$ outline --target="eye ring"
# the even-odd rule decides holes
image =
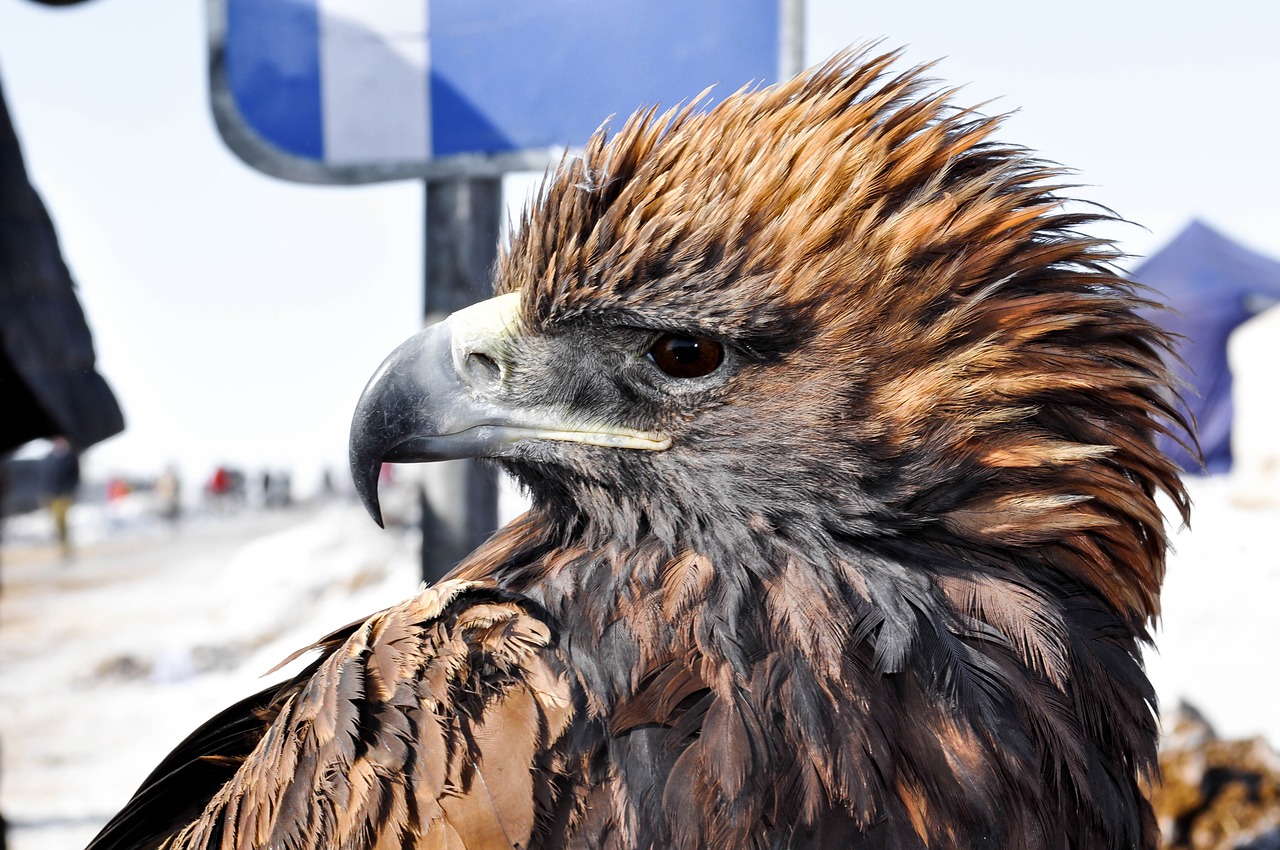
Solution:
[[[672,377],[680,379],[691,379],[709,375],[719,367],[724,359],[724,348],[719,342],[706,337],[672,333],[662,333],[647,350],[647,356],[659,370]]]

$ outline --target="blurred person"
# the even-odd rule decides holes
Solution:
[[[78,456],[66,438],[58,437],[53,440],[52,448],[45,465],[46,485],[45,489],[50,513],[53,520],[60,549],[64,558],[70,558],[73,553],[69,524],[69,513],[80,483],[80,468]]]
[[[219,514],[224,512],[230,489],[230,475],[225,466],[218,465],[205,485],[205,495],[207,503],[214,513]]]
[[[181,482],[174,464],[169,464],[156,482],[154,488],[157,510],[160,517],[171,524],[176,524],[181,515]]]
[[[114,476],[107,480],[105,491],[105,516],[107,528],[113,533],[121,531],[128,522],[128,511],[125,501],[132,492],[133,488],[127,480],[120,476]]]
[[[336,494],[336,487],[331,469],[325,467],[322,471],[320,489],[320,497],[324,500],[331,500]]]
[[[225,465],[218,465],[204,487],[206,501],[211,511],[216,514],[223,514],[245,506],[248,496],[244,472]]]
[[[286,508],[291,506],[293,501],[292,488],[292,476],[290,471],[286,470],[277,474],[274,478],[273,488],[275,501],[277,506]]]

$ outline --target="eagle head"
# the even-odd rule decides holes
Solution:
[[[1154,432],[1181,427],[1162,354],[1169,341],[1134,310],[1145,304],[1112,266],[1116,249],[1081,232],[1101,214],[1070,207],[1060,193],[1063,171],[992,137],[1001,120],[958,107],[917,68],[890,78],[891,55],[845,54],[812,73],[776,87],[735,93],[712,107],[637,113],[612,138],[603,130],[550,174],[495,268],[497,296],[414,336],[392,354],[369,383],[355,415],[350,456],[355,479],[374,516],[379,463],[477,456],[496,459],[519,479],[559,528],[597,542],[655,535],[671,547],[702,551],[765,532],[817,544],[991,551],[1051,564],[1139,621],[1155,615],[1166,542],[1154,491],[1164,489],[1185,512],[1187,502],[1172,465],[1153,448]]]

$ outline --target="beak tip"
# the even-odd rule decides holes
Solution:
[[[352,448],[351,470],[356,492],[362,504],[376,524],[380,527],[385,527],[379,500],[379,480],[382,463],[379,459],[366,458]]]
[[[373,520],[380,528],[386,528],[381,510],[377,492],[376,477],[371,491],[363,488],[357,488],[362,504]]]

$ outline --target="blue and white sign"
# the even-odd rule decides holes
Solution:
[[[567,146],[580,145],[612,114],[618,124],[640,106],[685,103],[711,85],[722,96],[745,85],[769,83],[778,78],[784,29],[795,32],[800,0],[536,0],[211,0],[211,83],[215,119],[229,146],[250,164],[276,176],[309,182],[362,182],[413,177],[495,174],[516,168],[541,168],[558,159]]]

